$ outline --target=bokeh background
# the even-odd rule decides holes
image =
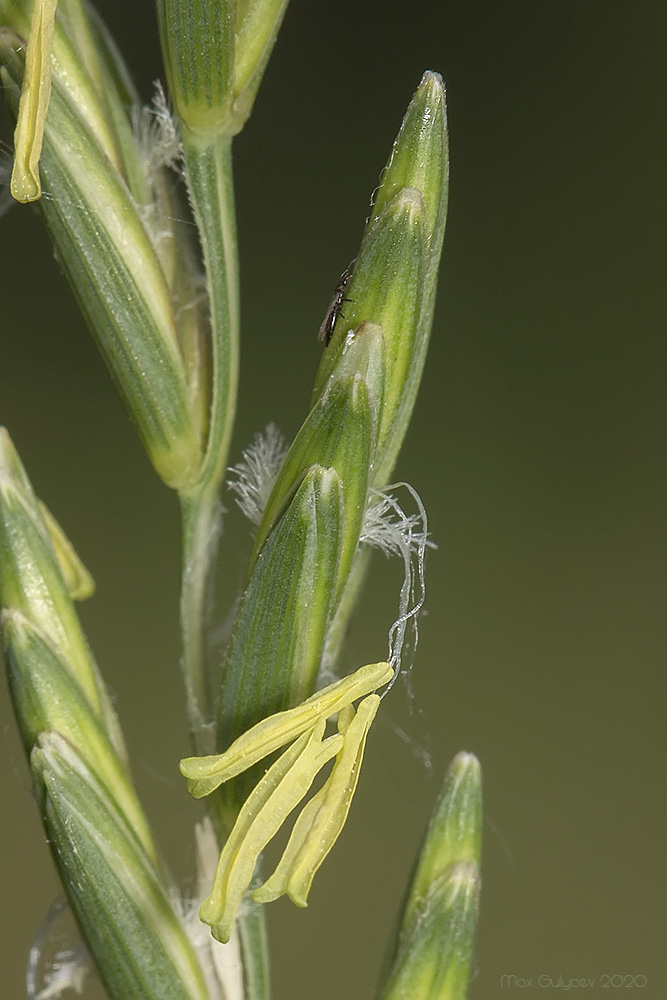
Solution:
[[[410,695],[400,684],[383,704],[346,832],[316,881],[307,912],[281,900],[271,906],[275,998],[370,999],[408,873],[443,772],[454,753],[465,748],[481,758],[485,783],[483,891],[471,1000],[506,995],[503,974],[534,981],[518,993],[557,997],[569,980],[594,979],[586,995],[607,999],[603,976],[637,977],[630,996],[665,997],[665,667],[667,639],[665,208],[667,11],[664,4],[457,0],[421,4],[293,0],[253,114],[236,147],[244,316],[243,365],[234,457],[270,419],[291,436],[305,414],[319,350],[315,335],[339,274],[356,253],[370,198],[408,101],[426,67],[442,71],[448,86],[452,160],[450,212],[433,340],[416,413],[396,474],[419,488],[439,549],[428,556],[428,596]],[[105,374],[41,229],[38,213],[17,206],[2,219],[0,410],[38,491],[65,527],[97,579],[97,596],[82,608],[85,627],[113,693],[134,759],[137,781],[172,868],[187,882],[192,867],[191,828],[196,813],[174,768],[187,745],[177,664],[178,519],[175,499],[157,482]],[[2,996],[21,998],[25,961],[36,928],[58,891],[5,692],[0,699],[0,795]],[[379,558],[350,635],[345,668],[382,657],[401,574]],[[100,5],[147,97],[161,71],[152,6],[106,1]],[[220,587],[230,602],[242,584],[251,534],[237,511],[229,509]]]

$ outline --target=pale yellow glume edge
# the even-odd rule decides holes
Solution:
[[[27,46],[25,69],[14,138],[15,146],[15,157],[10,186],[11,195],[18,201],[25,203],[37,200],[42,196],[39,174],[39,161],[42,148],[44,129],[51,91],[51,59],[55,17],[58,0],[34,0],[34,4]]]
[[[277,868],[267,881],[250,893],[257,902],[268,902],[286,893],[298,906],[305,906],[313,877],[334,844],[345,823],[358,778],[368,732],[380,703],[379,695],[371,693],[391,680],[394,671],[388,663],[366,665],[348,677],[328,686],[297,707],[264,719],[237,739],[224,754],[181,760],[180,768],[196,798],[206,794],[282,746],[291,745],[266,772],[246,800],[220,856],[212,889],[200,909],[200,918],[211,927],[213,936],[224,943],[229,940],[237,909],[250,885],[259,855],[306,794],[320,769],[335,756],[334,766],[324,785],[302,810]],[[338,712],[338,734],[323,739],[327,719]],[[356,711],[351,703],[361,698]]]

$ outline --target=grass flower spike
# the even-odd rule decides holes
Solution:
[[[63,266],[107,364],[123,396],[155,468],[168,485],[180,488],[197,479],[204,448],[201,401],[194,402],[190,383],[207,383],[201,372],[192,368],[190,313],[176,308],[184,297],[196,302],[198,287],[193,274],[187,290],[173,285],[192,273],[186,245],[176,266],[165,267],[164,244],[150,224],[155,192],[154,178],[145,176],[143,151],[132,133],[125,93],[113,82],[109,68],[102,69],[104,53],[95,51],[96,61],[91,69],[88,51],[77,46],[79,22],[72,23],[78,2],[68,0],[60,6],[55,29],[51,96],[40,165],[43,184],[48,194],[40,203]],[[4,28],[0,33],[0,71],[10,109],[18,115],[25,73],[22,36]],[[11,9],[12,23],[21,32],[23,4]],[[164,212],[159,213],[162,225],[168,230],[172,226]]]
[[[385,485],[412,407],[423,362],[431,312],[424,314],[430,294],[427,279],[441,250],[447,183],[446,139],[443,86],[438,75],[427,74],[414,96],[397,139],[378,196],[379,208],[373,212],[348,289],[345,322],[339,315],[316,377],[313,403],[278,472],[257,531],[248,584],[238,611],[224,669],[220,697],[219,745],[227,745],[264,716],[296,704],[313,691],[326,648],[335,648],[330,635],[341,634],[361,575],[352,570],[359,561],[359,545],[372,486]],[[299,550],[292,550],[284,520],[291,514],[304,477],[315,467],[334,471],[340,484],[340,517],[337,541],[311,528],[311,535],[338,552],[335,584],[313,586],[309,561],[302,562]],[[280,579],[289,567],[295,582],[303,575],[303,592],[313,596],[299,607],[296,620],[260,595],[287,591]],[[309,636],[309,658],[297,655],[291,636],[295,628],[300,636]],[[321,511],[326,500],[321,495],[313,508]],[[281,558],[272,558],[280,537]],[[261,644],[251,640],[254,634],[265,637]]]
[[[181,518],[180,661],[191,750],[179,763],[191,797],[205,800],[207,815],[198,826],[199,866],[195,897],[182,901],[168,875],[133,784],[121,726],[73,604],[92,595],[95,584],[60,526],[35,494],[7,432],[0,428],[0,639],[10,693],[47,839],[74,919],[110,1000],[270,1000],[265,904],[283,896],[306,908],[313,881],[343,830],[355,795],[370,728],[417,638],[416,617],[423,604],[428,524],[422,500],[408,483],[389,484],[417,394],[428,346],[447,207],[448,153],[444,86],[437,73],[426,72],[410,102],[373,199],[357,255],[344,273],[320,328],[321,358],[297,433],[288,443],[271,424],[232,468],[230,486],[253,525],[254,543],[220,656],[211,622],[223,509],[220,491],[228,464],[239,389],[240,289],[232,162],[233,141],[249,118],[289,0],[157,0],[157,19],[166,77],[144,107],[116,44],[88,0],[0,0],[0,86],[16,133],[11,195],[22,203],[37,200],[57,257],[154,468],[179,501]],[[452,767],[425,838],[380,1000],[463,1000],[469,972],[479,879],[480,779],[475,758],[462,754]],[[402,561],[403,581],[383,660],[347,673],[341,649],[374,547]],[[49,980],[43,933],[34,948],[28,989],[32,997],[54,996],[74,973]],[[284,830],[284,849],[270,872],[263,856],[267,845]],[[302,348],[281,332],[282,352],[289,362]],[[150,678],[146,678],[146,713],[155,706]]]
[[[99,776],[76,749],[59,732],[44,732],[31,752],[30,762],[46,831],[72,907],[110,998],[122,1000],[210,1000],[199,962],[172,904],[161,871],[144,855],[134,830]],[[85,880],[79,876],[82,870],[87,873]]]
[[[427,72],[409,106],[382,177],[354,269],[345,291],[345,309],[337,317],[329,347],[324,351],[315,384],[314,397],[325,391],[330,378],[364,324],[377,324],[382,330],[384,353],[384,389],[378,432],[377,453],[373,471],[373,484],[382,488],[388,482],[410,419],[424,365],[433,316],[437,272],[444,237],[448,194],[449,157],[444,85],[438,74]]]
[[[460,753],[453,761],[432,814],[406,900],[392,965],[386,984],[380,993],[379,1000],[466,1000],[470,975],[480,884],[479,870],[481,849],[481,775],[478,761],[472,754]]]
[[[60,528],[55,533],[59,547],[52,546],[55,522],[46,523],[25,471],[4,429],[0,433],[0,638],[15,713],[29,762],[48,840],[79,927],[112,1000],[208,1000],[199,962],[170,899],[170,888],[147,822],[128,773],[122,735],[99,671],[91,656],[75,612],[63,569],[78,564]]]
[[[124,756],[125,752],[117,719],[98,669],[92,657],[78,619],[62,564],[57,555],[63,551],[63,544],[54,547],[48,525],[56,524],[50,516],[48,522],[43,515],[44,508],[35,495],[24,468],[5,429],[0,427],[0,608],[22,616],[29,622],[36,636],[40,636],[58,658],[67,664],[67,669],[119,753]],[[73,565],[71,548],[68,543],[67,569]],[[64,539],[62,531],[58,528],[58,539]]]
[[[224,135],[232,136],[241,130],[250,112],[287,6],[288,0],[180,0],[158,0],[158,13],[164,58],[171,93],[180,120],[186,130],[204,142]]]

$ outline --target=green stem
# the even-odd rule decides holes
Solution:
[[[246,900],[247,909],[236,919],[240,937],[244,976],[245,1000],[270,1000],[270,978],[269,974],[270,960],[265,911],[265,906]]]
[[[231,141],[229,137],[204,139],[185,130],[183,138],[187,183],[203,252],[211,325],[211,407],[207,444],[199,487],[207,490],[213,483],[218,487],[225,469],[236,409],[239,359],[239,296],[238,253],[232,173]]]
[[[214,752],[215,729],[212,717],[212,701],[209,688],[208,647],[207,635],[211,600],[211,586],[221,526],[221,505],[216,488],[187,496],[181,495],[182,539],[182,559],[180,609],[182,648],[182,665],[186,694],[186,709],[191,739],[195,753],[206,754]]]
[[[187,182],[193,211],[199,232],[205,268],[210,318],[210,411],[207,440],[199,481],[195,489],[181,492],[182,532],[181,625],[183,649],[183,669],[186,692],[188,721],[195,753],[213,753],[213,720],[214,706],[209,689],[207,656],[211,582],[215,566],[222,514],[219,492],[226,465],[236,406],[238,375],[239,310],[238,259],[231,162],[231,141],[227,138],[202,139],[185,130],[183,138]]]

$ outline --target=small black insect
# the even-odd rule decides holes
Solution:
[[[328,345],[332,337],[335,324],[338,317],[341,312],[343,303],[348,300],[345,295],[345,289],[352,275],[353,269],[353,265],[350,266],[344,270],[336,287],[331,301],[319,330],[318,339],[323,342],[326,347]]]

